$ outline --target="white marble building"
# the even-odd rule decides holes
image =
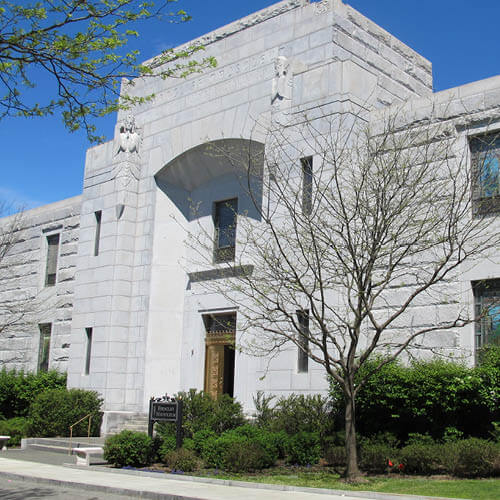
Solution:
[[[257,390],[282,394],[294,392],[313,393],[327,389],[323,368],[310,363],[307,370],[299,369],[296,346],[272,361],[224,349],[224,345],[210,342],[210,317],[238,312],[219,295],[206,293],[196,283],[210,278],[209,269],[189,268],[186,229],[200,222],[210,229],[222,208],[217,202],[238,198],[238,214],[251,210],[251,201],[232,176],[227,162],[207,153],[213,145],[228,144],[235,149],[264,147],[255,137],[255,121],[286,112],[313,112],[321,108],[341,110],[362,108],[376,117],[380,110],[399,103],[425,114],[430,102],[442,110],[441,121],[467,124],[467,131],[500,130],[500,76],[433,94],[431,63],[342,1],[286,0],[199,38],[208,55],[217,58],[218,67],[182,80],[145,79],[137,82],[132,91],[136,95],[156,94],[155,100],[134,110],[132,117],[119,115],[114,140],[88,150],[82,195],[25,212],[19,222],[19,241],[1,263],[0,302],[30,297],[28,311],[13,327],[0,331],[0,366],[37,370],[49,367],[67,371],[69,386],[97,390],[105,397],[105,432],[125,418],[146,412],[150,396],[194,388],[234,393],[248,411]],[[442,338],[447,348],[473,352],[477,333],[473,324]],[[472,281],[500,277],[500,266],[489,261],[480,264],[461,280],[471,290]],[[211,383],[211,347],[223,360],[218,368],[222,383]],[[206,208],[194,222],[190,215],[193,202]],[[7,228],[13,217],[0,221]],[[463,141],[469,140],[464,126]]]

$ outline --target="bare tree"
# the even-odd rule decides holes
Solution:
[[[235,260],[215,265],[223,269],[216,280],[206,280],[204,284],[238,305],[238,330],[245,332],[240,348],[255,354],[273,356],[292,342],[341,386],[345,399],[345,420],[347,463],[346,476],[349,481],[359,478],[355,429],[356,395],[368,377],[391,360],[422,348],[438,350],[444,336],[475,320],[466,294],[461,292],[459,278],[468,265],[498,249],[500,239],[497,231],[487,231],[491,220],[480,214],[473,215],[472,180],[467,141],[451,123],[430,118],[416,120],[393,109],[376,115],[376,120],[360,112],[296,118],[285,124],[274,124],[266,131],[264,169],[249,168],[248,193],[258,210],[258,218],[239,213]],[[198,259],[211,259],[211,233],[201,226],[189,236]],[[377,352],[384,355],[379,364],[360,381],[356,375],[365,362]],[[249,165],[259,163],[249,157]],[[258,191],[249,187],[259,185]]]
[[[19,209],[13,209],[11,205],[4,201],[0,201],[0,217],[6,217],[0,221],[0,280],[1,286],[0,291],[1,295],[0,302],[0,334],[2,334],[20,322],[28,312],[29,308],[27,304],[28,300],[20,291],[11,290],[8,284],[10,281],[14,281],[12,266],[13,251],[16,245],[22,241],[22,211]]]

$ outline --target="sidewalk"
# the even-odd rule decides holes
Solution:
[[[87,491],[118,494],[152,499],[185,500],[253,500],[257,499],[282,500],[360,500],[360,498],[375,500],[430,500],[431,497],[386,494],[369,492],[349,492],[248,483],[202,478],[117,469],[104,469],[96,467],[82,467],[57,465],[7,458],[7,453],[0,455],[0,476],[16,479],[20,478],[40,483],[61,485]],[[74,458],[67,456],[68,461]],[[431,500],[438,500],[434,496]]]

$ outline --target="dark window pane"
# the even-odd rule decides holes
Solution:
[[[472,158],[473,180],[473,208],[475,214],[484,214],[500,212],[500,133],[491,133],[474,137],[470,139],[470,146]]]
[[[222,262],[234,260],[236,235],[237,215],[237,198],[215,203],[215,262]]]
[[[297,316],[299,325],[300,333],[298,333],[298,372],[303,373],[308,372],[308,363],[309,357],[307,353],[309,345],[309,310],[301,310],[297,312]]]
[[[477,350],[488,344],[500,345],[500,279],[493,279],[472,284],[475,297],[475,311],[477,320],[475,324],[475,345]]]
[[[39,324],[40,338],[39,348],[38,365],[38,372],[47,371],[49,367],[50,351],[50,347],[51,331],[52,325],[49,323],[45,324]]]
[[[312,208],[312,200],[313,178],[313,157],[307,157],[301,159],[302,171],[303,176],[302,189],[302,210],[304,215],[310,215]]]
[[[93,329],[91,328],[86,328],[86,354],[85,363],[84,374],[87,375],[90,373],[91,351],[92,349],[92,343]]]
[[[59,234],[47,236],[47,254],[46,269],[46,273],[45,286],[51,286],[55,285],[56,281],[57,269],[57,264],[59,249],[59,244],[60,238]]]
[[[96,224],[95,239],[94,252],[94,256],[98,256],[99,254],[100,239],[101,227],[102,211],[96,211],[95,214]]]

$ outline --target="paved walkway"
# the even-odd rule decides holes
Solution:
[[[348,492],[248,483],[189,477],[177,477],[167,474],[117,469],[104,469],[97,467],[82,467],[57,465],[16,459],[17,457],[7,458],[11,453],[0,454],[0,483],[2,478],[19,479],[44,484],[58,485],[76,489],[80,492],[89,491],[153,499],[184,500],[253,500],[258,499],[283,500],[358,500],[362,498],[374,500],[429,500],[430,497],[425,497],[364,492]],[[66,456],[67,462],[71,461],[75,457]]]

